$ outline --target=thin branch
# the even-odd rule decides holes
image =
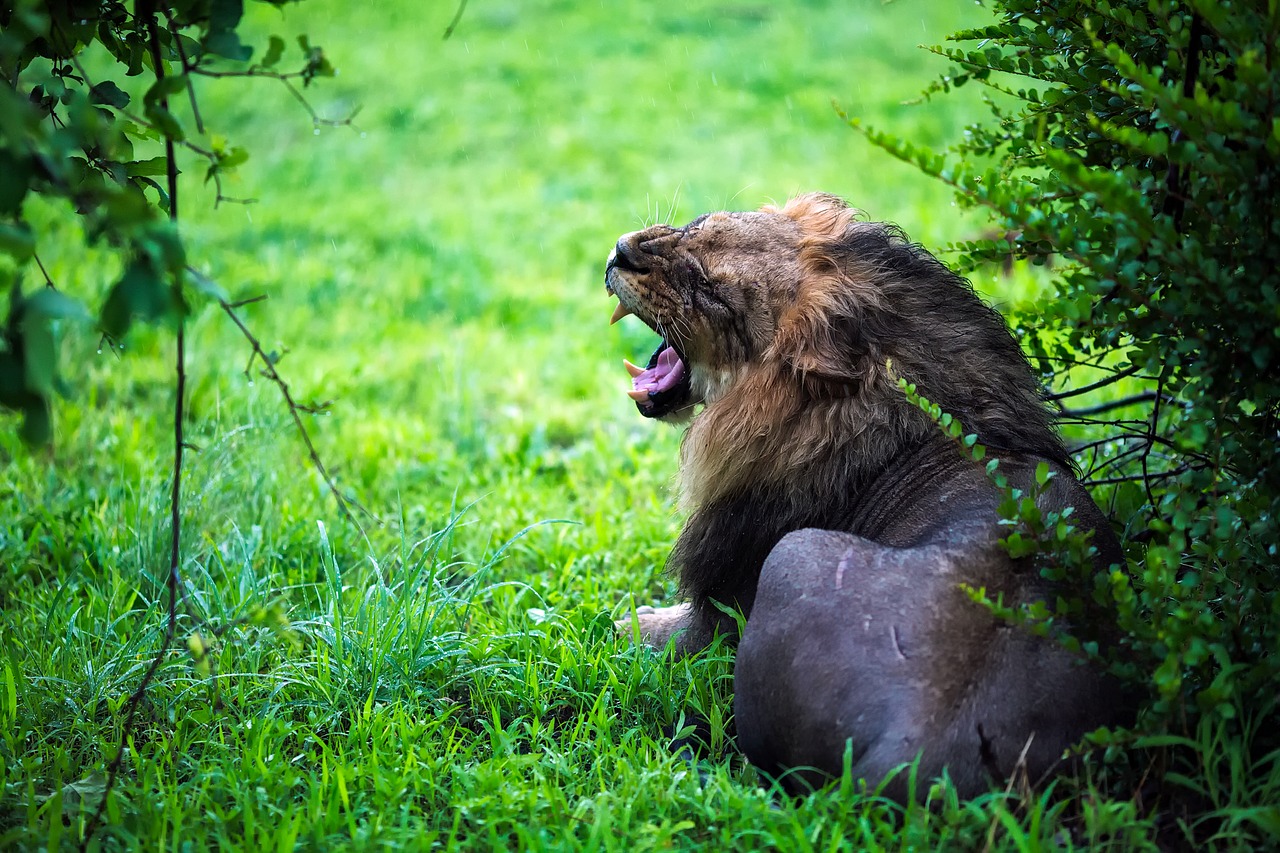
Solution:
[[[273,360],[236,312],[237,306],[257,301],[263,297],[258,297],[233,304],[223,299],[218,300],[220,306],[241,332],[251,347],[252,353],[246,373],[256,356],[262,364],[261,374],[277,386],[286,403],[295,426],[307,450],[311,463],[335,498],[343,514],[363,535],[367,535],[352,510],[352,506],[357,508],[367,516],[377,521],[376,516],[361,504],[343,495],[321,459],[301,417],[310,407],[295,400],[286,380],[278,373]],[[189,273],[203,280],[209,280],[193,268],[188,267]]]
[[[1154,447],[1156,442],[1165,377],[1165,372],[1163,369],[1157,381],[1157,394],[1152,410],[1147,438],[1148,442],[1146,450],[1141,456],[1141,465],[1144,485],[1150,506],[1154,510],[1157,505],[1152,487],[1152,479],[1149,475],[1149,459],[1151,451]]]
[[[256,296],[230,303],[230,308],[235,309],[247,305],[256,303],[262,301],[264,301],[269,297],[265,294],[261,294]]]
[[[39,257],[38,254],[33,252],[32,257],[40,271],[48,288],[56,290],[57,288]]]
[[[361,107],[357,106],[343,119],[331,119],[321,118],[302,93],[288,79],[281,77],[281,82],[308,113],[311,118],[314,127],[325,126],[332,127],[353,126],[355,117],[359,114]]]
[[[170,10],[165,9],[164,13],[168,26],[168,30],[176,47],[184,74],[187,76],[187,90],[195,124],[198,132],[203,135],[206,131],[199,108],[193,82],[190,73],[193,67],[188,58],[184,46],[174,23]]]
[[[1142,367],[1135,364],[1115,372],[1110,376],[1080,388],[1070,389],[1048,395],[1049,401],[1056,401],[1085,394],[1113,384],[1138,372]]]
[[[1123,431],[1134,432],[1145,437],[1147,424],[1146,420],[1127,419],[1117,420],[1109,418],[1089,417],[1058,416],[1056,420],[1061,424],[1073,424],[1085,426],[1091,426],[1114,427]]]
[[[442,40],[448,40],[455,30],[461,19],[467,4],[467,0],[460,0],[460,2],[454,16],[445,31]]]
[[[248,206],[257,203],[257,199],[251,198],[240,198],[228,196],[223,193],[221,170],[215,170],[213,176],[213,180],[215,187],[215,196],[214,207],[218,208],[223,202]]]
[[[189,69],[190,74],[214,78],[243,77],[277,79],[303,107],[310,117],[314,127],[326,126],[333,127],[352,126],[356,117],[360,111],[360,107],[356,107],[345,119],[330,119],[321,117],[302,93],[293,85],[292,79],[305,78],[305,72],[277,72],[255,67],[243,70],[223,71],[214,71],[191,65]]]
[[[1156,391],[1147,391],[1134,395],[1077,409],[1062,409],[1061,414],[1065,416],[1078,417],[1085,417],[1100,414],[1105,412],[1150,402],[1156,399]]]
[[[1131,482],[1142,482],[1149,488],[1150,482],[1162,480],[1175,477],[1194,469],[1192,465],[1182,465],[1167,471],[1151,473],[1145,473],[1091,480],[1086,477],[1082,482],[1089,487],[1094,487],[1108,485],[1114,485]],[[1154,510],[1155,504],[1150,504]]]
[[[1127,459],[1137,454],[1145,451],[1148,445],[1144,444],[1139,445],[1129,448],[1115,455],[1103,460],[1101,463],[1094,462],[1084,476],[1085,480],[1099,474],[1109,468],[1117,467]]]

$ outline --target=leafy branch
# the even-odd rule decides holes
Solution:
[[[351,126],[355,113],[341,119],[322,118],[302,93],[315,79],[335,73],[323,50],[301,35],[302,66],[292,71],[279,70],[286,43],[273,35],[260,62],[246,66],[253,52],[236,33],[243,11],[241,0],[196,0],[182,3],[136,0],[131,10],[122,0],[103,0],[91,15],[79,6],[20,0],[0,7],[0,242],[0,279],[10,279],[9,315],[0,332],[0,407],[23,413],[22,437],[32,444],[47,444],[53,435],[51,397],[64,386],[58,375],[56,335],[90,323],[90,307],[57,287],[37,249],[41,233],[28,217],[25,201],[32,196],[66,200],[84,223],[85,240],[119,254],[123,273],[116,282],[102,282],[100,303],[93,306],[99,334],[114,350],[135,322],[169,322],[176,332],[172,464],[169,509],[170,547],[164,587],[167,606],[161,642],[137,686],[124,701],[120,742],[108,765],[104,796],[82,830],[81,845],[86,848],[101,827],[105,809],[132,742],[137,715],[177,637],[181,609],[192,610],[182,578],[182,488],[185,450],[195,449],[186,439],[186,322],[191,310],[187,289],[216,302],[246,339],[262,374],[273,382],[284,400],[310,460],[346,518],[364,534],[352,508],[368,511],[343,494],[317,451],[301,415],[322,411],[328,404],[300,404],[277,368],[278,355],[266,352],[236,310],[258,298],[234,302],[189,263],[180,227],[178,154],[193,155],[206,163],[204,179],[216,187],[215,207],[223,202],[251,203],[224,195],[222,178],[247,160],[248,152],[208,133],[193,80],[260,77],[278,80],[306,112],[314,126]],[[139,102],[111,79],[92,80],[79,56],[92,44],[106,50],[126,77],[150,76]],[[38,270],[44,287],[24,295],[20,275],[28,262]],[[190,129],[171,101],[181,94],[190,108]],[[196,637],[191,644],[198,667],[202,665],[203,641]],[[159,144],[160,156],[145,156],[144,149]]]

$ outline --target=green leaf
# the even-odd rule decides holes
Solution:
[[[239,24],[243,14],[243,0],[211,0],[209,8],[209,25],[211,30],[234,30]]]
[[[186,280],[197,292],[208,297],[221,302],[229,302],[229,296],[216,282],[204,275],[193,270],[187,270]]]
[[[151,225],[137,241],[137,245],[152,261],[156,269],[177,273],[186,265],[185,249],[175,224],[167,220],[161,220]]]
[[[203,40],[203,46],[207,52],[236,61],[242,62],[250,60],[253,51],[252,47],[244,45],[233,30],[216,30],[210,32]]]
[[[1045,461],[1040,461],[1037,466],[1035,473],[1035,477],[1037,485],[1042,487],[1051,479],[1052,475],[1049,464]]]
[[[0,223],[0,252],[4,252],[20,262],[29,259],[34,253],[35,239],[30,227],[24,222],[16,223]]]
[[[91,316],[83,303],[57,290],[45,287],[29,295],[24,301],[27,318],[34,316],[82,321],[89,321]]]
[[[158,79],[153,83],[144,96],[144,102],[149,107],[158,103],[163,99],[183,91],[188,86],[188,78],[184,73],[175,75],[169,75]]]
[[[10,351],[0,351],[0,406],[11,409],[20,409],[26,406],[31,396],[27,388],[23,368],[18,354]]]
[[[145,111],[146,117],[169,139],[178,142],[185,140],[185,134],[178,120],[169,110],[165,109],[158,104],[148,104]]]
[[[22,337],[25,384],[28,390],[41,397],[47,397],[52,393],[56,374],[56,348],[52,328],[47,318],[34,316],[28,312],[24,318]]]
[[[51,425],[51,416],[48,399],[38,398],[29,402],[24,409],[24,420],[19,434],[26,443],[32,446],[42,446],[48,444],[52,434]]]
[[[108,80],[94,85],[90,90],[89,97],[90,103],[98,105],[105,105],[121,109],[127,106],[131,97],[113,82]]]
[[[285,46],[284,40],[278,36],[272,35],[269,39],[268,49],[260,61],[261,66],[269,68],[275,66],[282,57]]]
[[[223,169],[231,169],[243,164],[249,159],[249,153],[244,147],[236,146],[227,150],[224,154],[219,156],[218,162],[218,166]]]
[[[28,159],[18,156],[7,150],[0,149],[0,216],[4,217],[16,215],[20,210],[29,187],[31,177]]]
[[[168,161],[167,157],[163,155],[145,160],[135,161],[124,164],[128,175],[132,177],[167,175]]]
[[[134,319],[152,320],[164,315],[170,308],[172,303],[167,286],[152,264],[143,257],[133,261],[126,269],[120,280],[113,286],[103,305],[100,321],[102,331],[112,339],[119,340],[126,335]]]

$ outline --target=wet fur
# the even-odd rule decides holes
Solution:
[[[768,347],[742,369],[739,380],[692,421],[681,448],[681,501],[691,514],[668,561],[698,612],[703,634],[725,621],[712,599],[750,611],[756,578],[767,555],[786,532],[808,527],[858,532],[869,485],[899,458],[908,458],[937,437],[937,427],[896,387],[899,375],[916,384],[920,393],[960,420],[994,453],[1017,452],[1071,466],[1033,374],[1001,316],[978,298],[970,285],[891,225],[859,221],[842,201],[822,194],[798,197],[776,212],[799,225],[796,246],[801,279]],[[709,638],[689,636],[687,645],[696,646]]]

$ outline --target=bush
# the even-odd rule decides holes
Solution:
[[[9,315],[0,335],[0,408],[23,413],[22,435],[30,444],[45,444],[52,435],[50,399],[61,388],[57,359],[59,333],[90,326],[106,346],[120,343],[134,321],[167,321],[179,326],[189,311],[190,296],[218,301],[230,312],[225,293],[190,265],[178,222],[178,174],[193,169],[216,188],[216,202],[233,201],[222,194],[222,179],[248,158],[248,153],[207,126],[199,110],[196,79],[271,77],[290,87],[317,124],[330,123],[317,118],[292,81],[305,85],[334,71],[322,51],[300,35],[295,70],[280,71],[286,43],[274,35],[258,60],[236,33],[243,13],[243,0],[190,0],[162,5],[154,0],[51,3],[19,0],[0,4],[0,218],[0,283],[9,293]],[[57,225],[78,219],[85,244],[105,249],[120,268],[113,281],[97,264],[85,264],[78,281],[54,282],[39,255]],[[40,280],[34,293],[23,294],[23,272]],[[264,0],[279,7],[289,0]]]
[[[1150,690],[1136,740],[1109,739],[1152,749],[1154,754],[1129,752],[1140,773],[1151,769],[1195,796],[1179,800],[1193,839],[1229,825],[1250,800],[1270,805],[1242,823],[1280,834],[1277,683],[1280,672],[1280,599],[1276,597],[1280,511],[1280,462],[1276,455],[1280,392],[1280,19],[1275,4],[1156,0],[996,0],[998,23],[951,37],[974,48],[932,48],[955,65],[928,93],[929,97],[973,82],[989,87],[992,120],[967,130],[964,140],[942,156],[853,122],[875,143],[955,187],[963,203],[990,209],[1004,236],[955,246],[968,266],[1022,258],[1041,265],[1054,254],[1053,292],[1016,322],[1051,388],[1078,387],[1054,393],[1083,473],[1128,538],[1130,565],[1097,581],[1108,595],[1125,638],[1112,664]]]

